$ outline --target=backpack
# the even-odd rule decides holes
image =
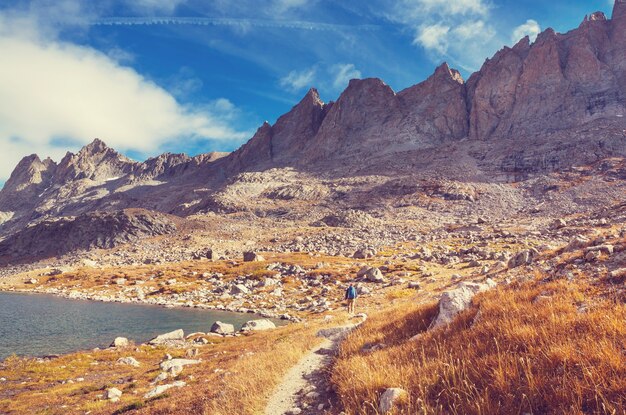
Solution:
[[[347,291],[346,295],[348,299],[356,299],[357,295],[356,289],[353,287],[349,287],[347,290]]]

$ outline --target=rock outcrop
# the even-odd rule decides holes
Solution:
[[[133,242],[144,237],[168,234],[176,231],[176,223],[169,217],[159,213],[142,210],[126,210],[115,212],[98,212],[90,213],[76,217],[68,217],[46,220],[17,232],[0,243],[0,263],[17,262],[59,256],[72,251],[99,248],[112,248],[127,243]]]

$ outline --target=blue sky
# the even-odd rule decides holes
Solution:
[[[67,0],[0,0],[0,117],[0,182],[6,179],[21,157],[34,152],[59,160],[67,150],[75,151],[97,136],[131,157],[141,160],[165,151],[195,154],[216,150],[231,151],[245,142],[265,119],[272,122],[298,102],[311,86],[317,86],[324,101],[335,100],[351,78],[379,77],[397,91],[426,79],[443,60],[461,71],[465,78],[480,67],[485,58],[527,34],[532,37],[549,26],[560,32],[576,28],[586,14],[599,10],[610,16],[612,0],[575,1],[451,0],[234,0],[111,0],[89,1]]]

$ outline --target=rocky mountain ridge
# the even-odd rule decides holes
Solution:
[[[233,212],[252,209],[257,200],[263,200],[263,208],[254,208],[255,214],[269,215],[314,206],[324,209],[358,208],[372,203],[360,200],[358,187],[365,179],[378,184],[368,193],[368,200],[386,200],[389,190],[384,183],[394,178],[408,183],[436,181],[426,187],[448,180],[460,188],[474,187],[473,182],[499,190],[501,184],[593,163],[608,157],[626,157],[626,2],[616,1],[611,21],[599,12],[586,17],[578,28],[561,35],[548,28],[533,44],[526,37],[511,48],[503,48],[466,81],[444,62],[427,80],[397,93],[379,79],[352,80],[336,102],[324,103],[315,88],[273,125],[265,122],[247,144],[231,154],[213,153],[192,157],[181,154],[166,154],[138,163],[123,156],[97,139],[76,154],[68,153],[59,163],[33,155],[22,159],[0,193],[0,239],[30,224],[57,217],[86,215],[91,212],[141,208],[184,216],[200,212]],[[344,206],[346,200],[354,200],[351,206]]]

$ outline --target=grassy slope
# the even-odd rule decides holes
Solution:
[[[474,307],[464,313],[446,330],[424,331],[436,313],[436,305],[397,307],[372,318],[343,344],[332,378],[339,392],[347,414],[376,414],[380,395],[387,387],[401,387],[408,391],[410,398],[396,409],[397,413],[499,414],[544,413],[567,414],[598,413],[624,413],[626,409],[626,305],[602,297],[596,288],[584,282],[572,283],[559,281],[547,283],[533,282],[508,286],[477,297]],[[387,347],[372,353],[362,352],[363,345],[384,343]]]

